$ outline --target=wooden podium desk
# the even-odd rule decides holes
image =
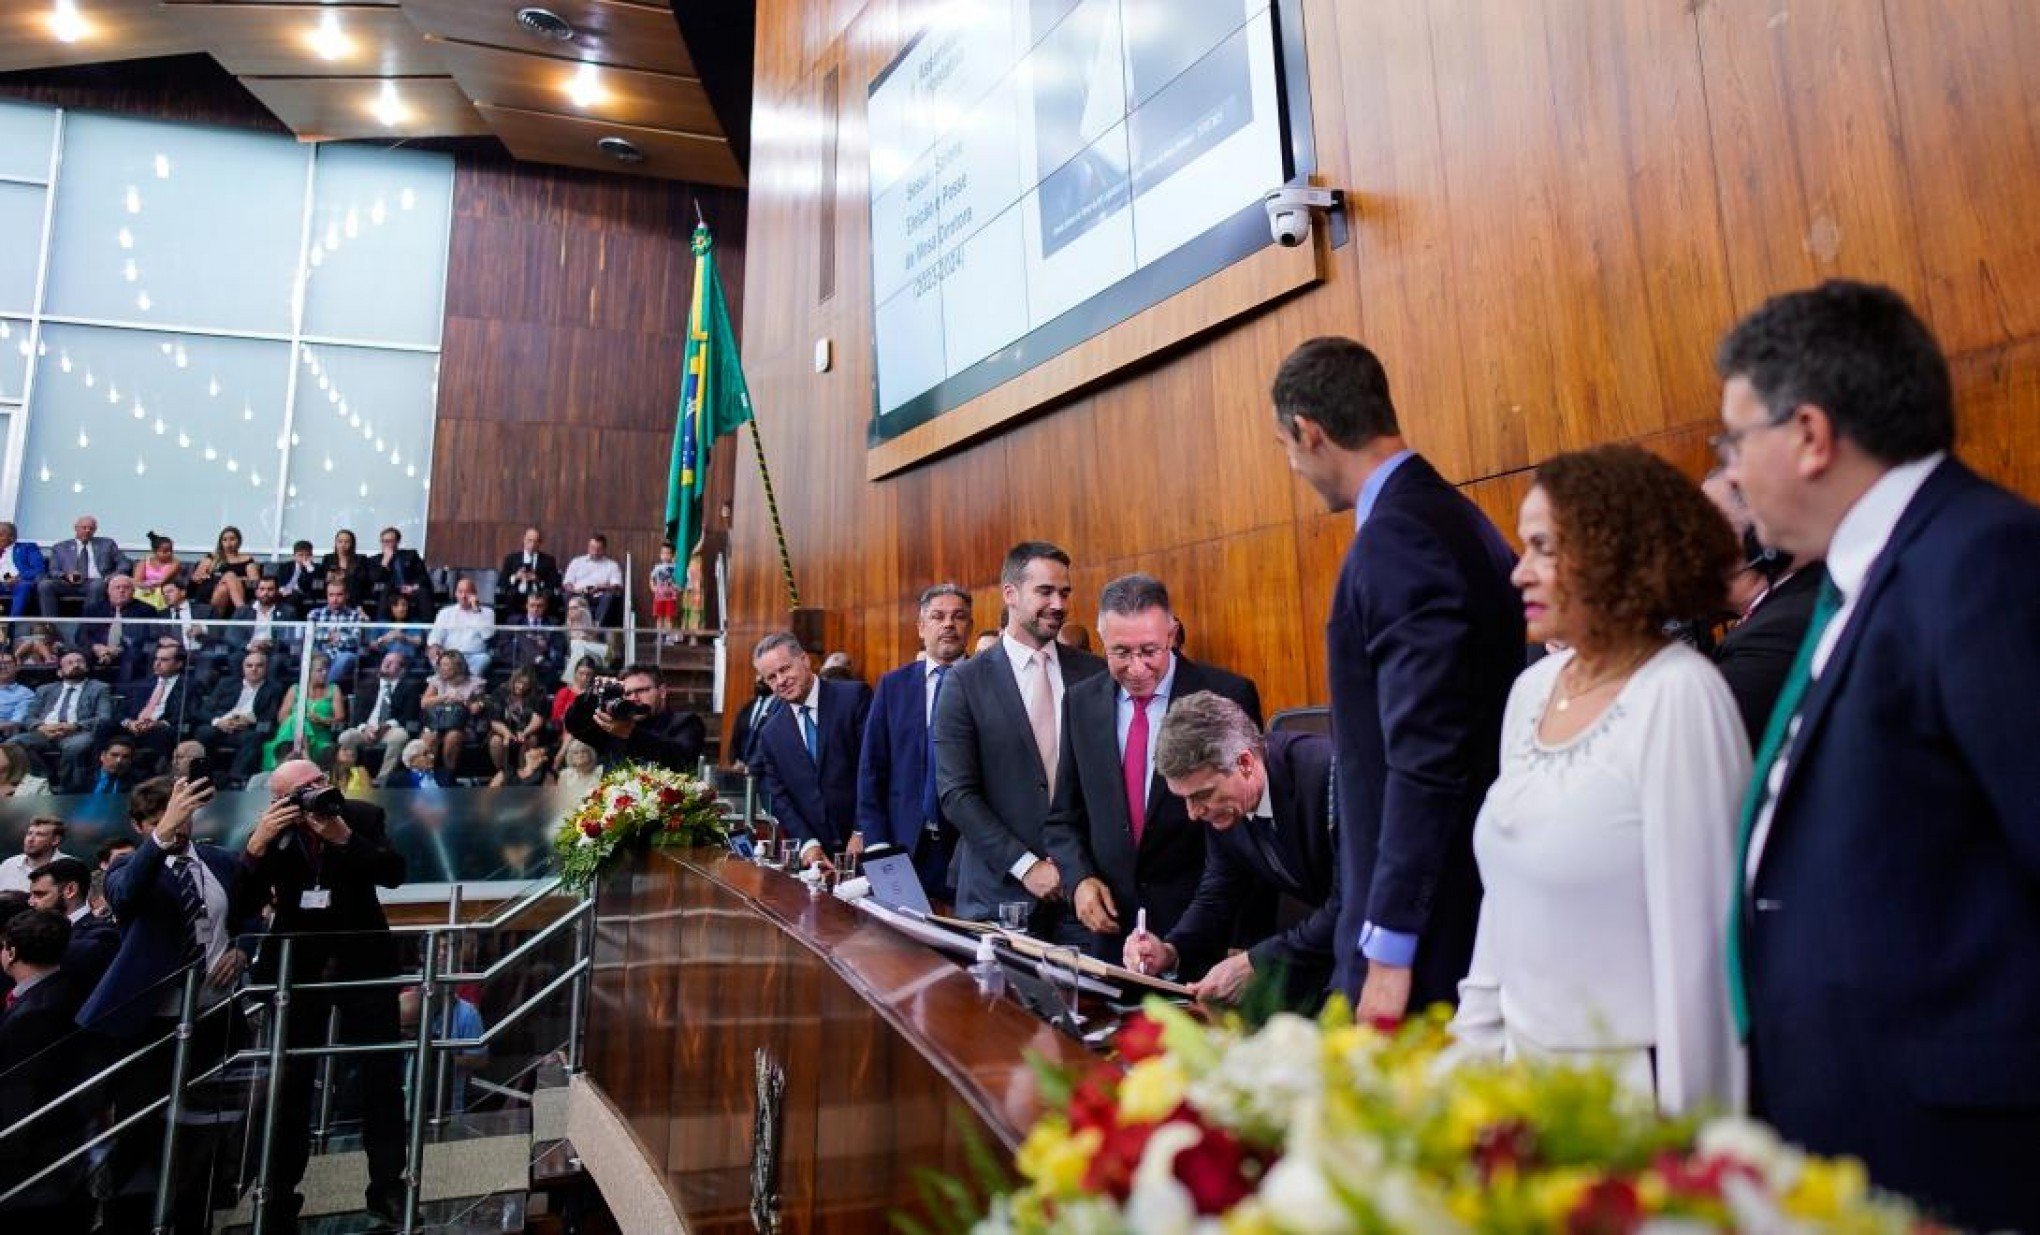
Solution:
[[[914,1204],[912,1168],[924,1166],[967,1176],[963,1128],[971,1128],[996,1153],[1007,1158],[1041,1108],[1026,1060],[1030,1052],[1067,1064],[1083,1058],[1083,1050],[1007,998],[987,1000],[960,964],[786,875],[709,850],[657,851],[626,861],[598,890],[594,982],[585,1041],[588,1087],[621,1125],[688,1231],[889,1231],[888,1214]],[[759,1131],[760,1063],[784,1071],[776,1133]],[[603,1161],[578,1133],[575,1147],[609,1196]],[[641,1213],[625,1230],[673,1225],[671,1214],[652,1222]],[[761,1206],[754,1222],[754,1199],[777,1195],[778,1206]]]

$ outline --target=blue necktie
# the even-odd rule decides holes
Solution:
[[[934,681],[929,687],[930,699],[927,725],[926,762],[922,808],[924,823],[937,826],[941,821],[938,790],[936,780],[936,755],[933,736],[933,717],[950,666],[944,665],[933,669]]]
[[[819,768],[817,732],[813,720],[813,711],[808,705],[800,705],[797,709],[801,725],[805,746],[812,762]]]

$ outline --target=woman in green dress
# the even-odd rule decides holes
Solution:
[[[305,757],[319,763],[331,754],[346,723],[346,701],[338,686],[327,681],[330,660],[323,654],[315,654],[311,659],[306,682],[293,685],[287,692],[281,705],[276,735],[264,747],[263,770],[272,770],[282,761],[291,757],[292,748],[303,747]],[[301,687],[306,692],[307,702],[304,718],[304,735],[299,734],[297,704]]]

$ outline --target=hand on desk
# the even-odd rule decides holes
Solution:
[[[1201,980],[1191,985],[1199,1001],[1235,1003],[1241,992],[1253,978],[1254,971],[1250,955],[1245,952],[1239,952],[1214,965]]]

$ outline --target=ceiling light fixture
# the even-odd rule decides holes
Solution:
[[[578,107],[584,110],[593,109],[606,100],[609,94],[603,83],[599,67],[593,61],[584,61],[565,84],[565,91],[570,100]]]
[[[399,95],[394,81],[386,78],[382,82],[378,95],[372,107],[375,118],[386,127],[396,127],[410,118],[411,112]]]
[[[536,36],[562,42],[571,41],[576,35],[576,30],[568,21],[548,9],[535,6],[519,8],[515,15],[518,25],[527,32]]]
[[[328,61],[337,61],[349,56],[355,51],[355,45],[340,26],[338,15],[330,9],[323,12],[320,20],[307,37],[307,44],[315,54]]]
[[[54,0],[48,26],[54,38],[65,43],[76,42],[90,33],[90,28],[77,7],[75,0]]]
[[[600,139],[596,144],[600,152],[619,162],[630,165],[642,164],[646,157],[643,151],[629,140],[616,136],[609,136]]]

